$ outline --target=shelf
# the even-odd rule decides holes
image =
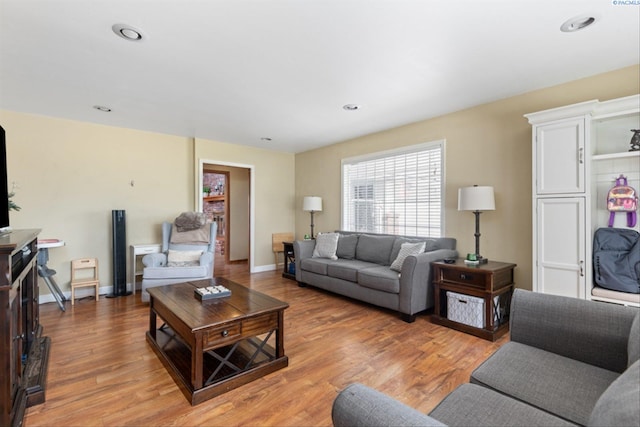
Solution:
[[[213,196],[203,197],[203,201],[205,202],[209,202],[224,201],[225,199],[225,195],[215,195],[217,196]]]
[[[640,151],[632,151],[630,152],[624,152],[605,154],[598,154],[592,156],[592,160],[596,161],[601,160],[605,160],[618,159],[627,158],[640,157]]]

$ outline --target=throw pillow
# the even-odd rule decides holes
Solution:
[[[400,272],[403,264],[406,258],[411,255],[416,255],[424,252],[426,242],[419,242],[417,243],[402,243],[401,247],[397,257],[391,265],[390,267],[392,270]]]
[[[181,251],[169,250],[167,258],[167,267],[177,267],[200,266],[200,258],[203,252],[201,251]]]
[[[358,235],[356,234],[345,235],[340,233],[338,241],[336,254],[338,258],[349,259],[354,259],[356,252],[356,248],[358,241]]]
[[[328,258],[334,260],[339,259],[336,255],[337,245],[339,237],[339,233],[319,233],[316,237],[316,242],[314,250],[311,258]]]

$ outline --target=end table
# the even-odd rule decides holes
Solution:
[[[485,264],[475,265],[468,265],[464,263],[464,259],[457,259],[455,263],[450,264],[440,261],[432,263],[435,307],[431,319],[433,323],[445,326],[489,340],[494,341],[503,335],[508,331],[510,304],[514,281],[514,271],[516,264],[503,262],[491,261]],[[484,303],[484,327],[480,328],[456,321],[450,319],[447,312],[448,305],[447,300],[447,292],[453,292],[482,299]]]

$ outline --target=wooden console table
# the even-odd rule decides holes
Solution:
[[[432,263],[435,307],[431,319],[433,323],[439,324],[489,340],[494,341],[507,332],[510,308],[510,302],[513,289],[515,264],[502,262],[490,261],[486,264],[482,264],[474,266],[465,264],[463,259],[458,259],[454,264],[447,264],[442,261]],[[484,328],[479,328],[462,323],[450,320],[447,315],[447,295],[449,291],[469,296],[480,298],[484,301]]]

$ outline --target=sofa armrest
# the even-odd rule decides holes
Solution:
[[[533,292],[515,288],[511,303],[510,324],[511,340],[616,372],[623,372],[627,367],[628,356],[627,352],[631,326],[638,309],[629,307]]]
[[[300,263],[303,259],[312,257],[315,246],[315,240],[298,240],[293,242],[293,246],[295,261],[297,265],[295,269],[296,273],[296,280],[301,282],[301,272],[299,267]]]
[[[431,263],[440,260],[451,257],[456,258],[458,255],[458,251],[451,249],[440,249],[428,252],[413,256],[408,256],[402,265],[400,279],[400,292],[399,311],[411,315],[429,308],[433,307],[434,303],[433,286],[432,287],[433,277]]]
[[[167,257],[165,253],[153,253],[145,255],[142,259],[142,262],[145,267],[162,267],[166,266],[167,262]]]
[[[340,392],[334,401],[332,409],[332,419],[334,427],[382,426],[445,426],[442,423],[382,393],[361,384],[355,383],[350,385]]]

